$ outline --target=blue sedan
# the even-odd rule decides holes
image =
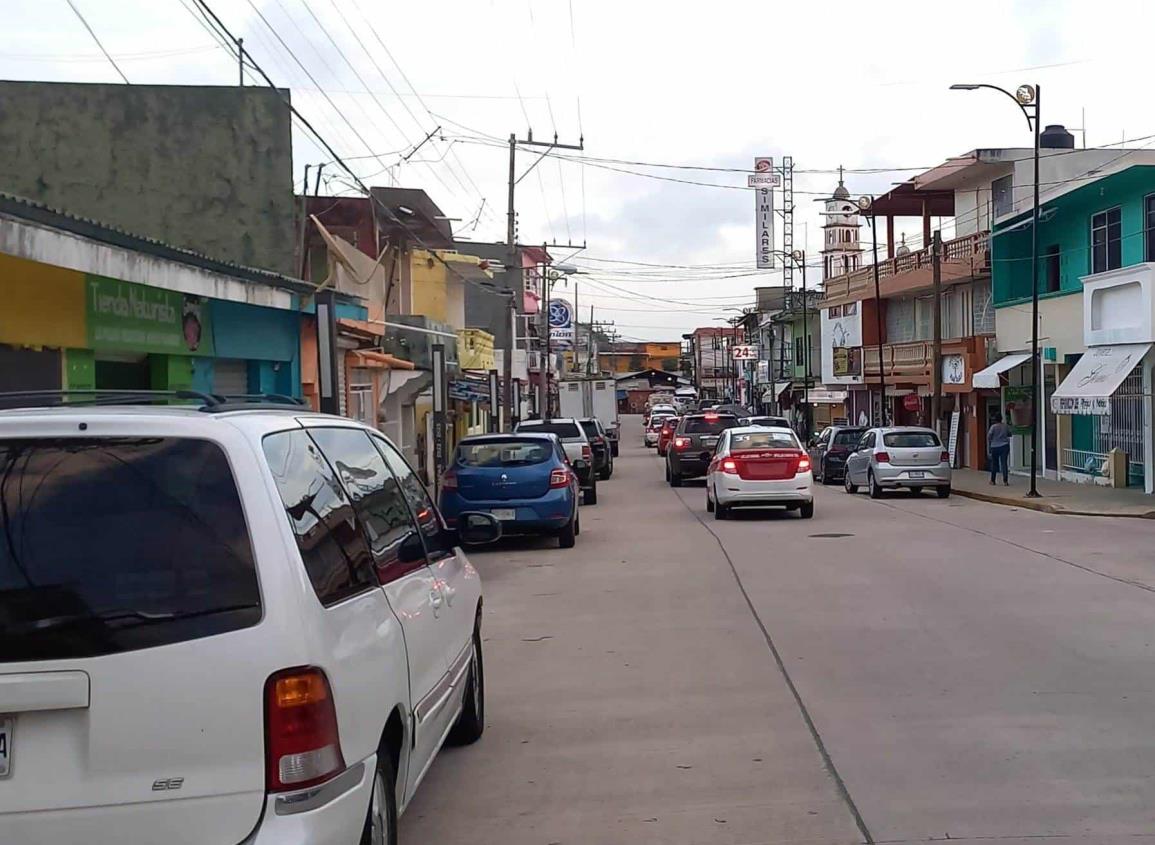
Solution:
[[[579,481],[569,464],[560,441],[554,434],[526,433],[480,435],[465,437],[457,446],[450,466],[442,478],[440,509],[447,523],[453,527],[459,514],[465,511],[488,511],[501,522],[504,533],[557,535],[561,548],[572,548],[579,531]]]

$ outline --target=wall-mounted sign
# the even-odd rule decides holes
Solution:
[[[116,350],[168,354],[210,356],[214,354],[210,307],[202,298],[164,289],[155,288],[88,274],[85,284],[87,331],[89,347],[99,350]]]
[[[754,345],[737,345],[732,347],[732,356],[734,361],[743,361],[756,360],[758,356],[758,348]]]
[[[753,188],[755,177],[764,177],[768,174],[772,177],[769,184],[760,184],[755,190],[756,254],[756,268],[761,269],[773,269],[775,265],[774,244],[774,207],[772,187],[774,171],[772,157],[756,157],[754,163],[755,174],[750,176],[750,184]]]
[[[834,376],[841,377],[857,376],[862,374],[862,351],[860,347],[837,347],[832,350]]]
[[[548,308],[548,318],[551,348],[559,350],[571,348],[574,344],[575,334],[573,324],[573,310],[571,305],[568,301],[560,299],[551,299]]]
[[[921,398],[916,394],[908,394],[903,397],[903,406],[908,411],[917,411],[921,409],[922,403]]]
[[[941,375],[943,384],[964,384],[966,380],[966,372],[964,356],[958,353],[946,354],[942,356],[942,373]]]

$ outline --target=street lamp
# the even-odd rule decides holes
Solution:
[[[869,214],[871,222],[872,248],[873,258],[873,279],[875,292],[876,336],[878,356],[880,385],[880,415],[879,424],[883,426],[887,424],[887,410],[885,386],[885,373],[883,357],[883,332],[878,255],[878,242],[876,222],[876,215],[873,211],[874,196],[862,195],[856,202],[857,207],[864,213]]]
[[[985,88],[997,91],[1012,99],[1022,112],[1033,132],[1033,153],[1034,175],[1032,221],[1032,258],[1031,262],[1032,286],[1031,388],[1032,401],[1030,465],[1030,488],[1025,497],[1038,498],[1037,481],[1038,418],[1041,412],[1039,397],[1040,363],[1038,341],[1039,309],[1038,237],[1039,207],[1040,114],[1041,91],[1038,85],[1021,84],[1013,94],[997,85],[985,84],[952,84],[950,90],[974,90]]]

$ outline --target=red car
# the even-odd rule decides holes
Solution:
[[[664,457],[674,432],[677,427],[680,417],[668,417],[664,421],[658,433],[658,439],[656,444],[658,455]]]

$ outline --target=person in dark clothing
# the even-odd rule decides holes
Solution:
[[[990,484],[996,485],[996,475],[1001,471],[1004,485],[1009,486],[1008,473],[1008,464],[1011,435],[1011,429],[1003,420],[1001,414],[996,414],[987,434],[989,454]]]

